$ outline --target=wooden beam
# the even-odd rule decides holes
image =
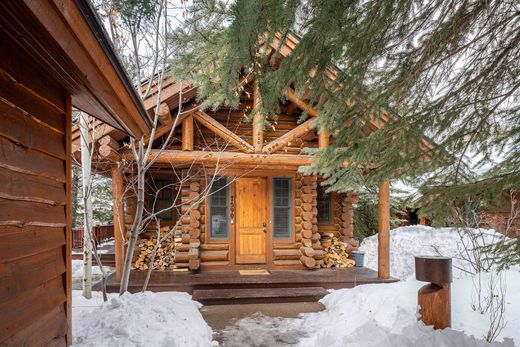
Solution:
[[[262,152],[264,133],[264,115],[260,111],[262,101],[260,93],[258,80],[255,80],[254,84],[253,95],[253,113],[254,111],[253,120],[253,137],[253,145],[255,153],[260,153]]]
[[[249,154],[237,152],[217,152],[195,151],[169,150],[165,150],[157,157],[156,164],[189,164],[193,163],[204,164],[236,164],[257,166],[274,165],[281,165],[295,167],[311,164],[319,160],[309,155],[273,154],[268,155],[264,154]],[[123,155],[124,158],[132,159],[132,153],[126,151]],[[150,158],[154,158],[158,151],[153,149]]]
[[[309,106],[308,102],[302,100],[298,97],[293,89],[289,89],[288,94],[287,92],[288,99],[299,107],[302,111],[306,111],[309,116],[315,117],[318,115],[318,111],[313,107]]]
[[[217,121],[204,112],[199,110],[193,114],[193,115],[197,121],[234,146],[243,152],[248,153],[253,153],[255,149],[251,145]]]
[[[163,103],[160,104],[158,112],[158,119],[161,125],[162,124],[171,124],[172,120],[170,113],[170,109],[168,105],[169,104]]]
[[[328,148],[330,144],[330,134],[327,128],[322,127],[319,133],[319,148]]]
[[[98,150],[99,155],[103,158],[107,158],[115,156],[120,148],[120,146],[118,142],[114,139],[108,135],[106,135],[98,141],[100,145],[100,146]]]
[[[182,124],[182,150],[188,151],[192,151],[194,148],[194,131],[193,116],[191,115],[184,119],[184,120]]]
[[[286,146],[291,142],[298,138],[303,136],[313,129],[314,119],[308,119],[308,120],[286,133],[280,137],[272,141],[263,148],[263,152],[267,154],[271,154]]]
[[[390,186],[388,181],[385,181],[380,184],[379,189],[378,214],[378,276],[382,279],[388,279],[390,276]]]
[[[121,278],[124,258],[123,251],[124,240],[126,232],[125,228],[124,211],[124,180],[122,167],[117,166],[112,167],[112,183],[113,205],[113,223],[114,229],[115,251],[115,261],[116,279],[118,282]]]

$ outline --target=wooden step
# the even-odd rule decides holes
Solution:
[[[205,289],[195,289],[191,298],[204,304],[230,304],[253,303],[289,302],[317,301],[327,294],[327,290],[322,287],[302,287],[298,288],[241,288]]]

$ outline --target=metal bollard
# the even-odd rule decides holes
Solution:
[[[452,259],[446,257],[424,256],[416,256],[415,260],[416,278],[418,281],[431,282],[418,290],[418,303],[420,307],[419,312],[421,316],[420,319],[427,325],[431,325],[436,329],[442,329],[451,327],[451,290],[450,290],[452,279]]]

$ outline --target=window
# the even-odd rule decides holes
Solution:
[[[229,238],[229,192],[228,177],[215,177],[210,190],[209,202],[210,212],[210,238]]]
[[[154,212],[156,212],[169,208],[169,209],[158,214],[157,217],[161,219],[161,221],[174,221],[174,208],[172,208],[173,204],[174,204],[173,199],[174,196],[173,191],[173,182],[169,180],[155,180],[155,187],[154,196],[152,196],[152,204],[155,198]]]
[[[290,238],[292,234],[292,225],[291,223],[292,219],[292,178],[273,178],[273,233],[275,238]]]
[[[323,223],[332,222],[332,194],[326,192],[326,187],[321,186],[318,182],[317,193],[317,211],[318,209],[317,219],[319,223]]]

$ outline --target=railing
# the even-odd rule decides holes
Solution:
[[[113,237],[114,237],[114,229],[113,225],[100,225],[92,227],[92,236],[94,241],[97,246],[104,241]],[[80,228],[72,228],[72,250],[79,250],[83,249],[84,235],[84,230],[81,226]]]

